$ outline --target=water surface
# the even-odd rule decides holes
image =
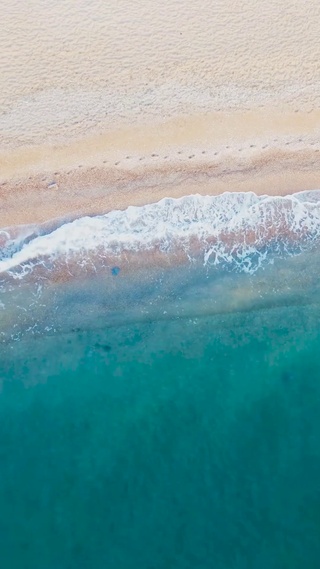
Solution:
[[[243,271],[235,253],[221,263],[205,263],[198,249],[189,262],[160,266],[137,265],[119,255],[117,264],[106,263],[93,275],[85,271],[72,279],[48,281],[47,275],[56,268],[53,260],[38,263],[34,257],[2,274],[2,311],[0,355],[0,547],[1,567],[33,569],[111,569],[226,568],[249,569],[318,568],[320,559],[320,414],[319,257],[316,238],[310,240],[310,247],[279,238],[277,242],[245,248]],[[13,252],[5,261],[15,265]]]

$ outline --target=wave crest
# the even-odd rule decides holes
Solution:
[[[177,199],[166,198],[156,203],[139,207],[131,206],[123,211],[115,211],[93,217],[84,217],[65,224],[47,234],[28,236],[28,242],[20,240],[20,250],[8,249],[7,257],[0,259],[0,272],[21,279],[37,267],[50,272],[58,265],[64,264],[77,265],[78,270],[88,266],[89,261],[100,266],[124,255],[134,255],[138,253],[165,255],[173,255],[191,259],[201,256],[204,264],[221,264],[233,266],[242,271],[256,271],[272,248],[275,253],[296,252],[318,240],[320,235],[320,191],[300,193],[284,197],[257,196],[253,193],[227,193],[217,196],[192,195]]]

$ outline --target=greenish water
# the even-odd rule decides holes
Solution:
[[[4,384],[0,398],[0,563],[2,569],[271,569],[319,568],[320,560],[320,364],[319,305],[281,308],[230,314],[139,323],[110,328],[25,339],[1,348],[0,374]]]

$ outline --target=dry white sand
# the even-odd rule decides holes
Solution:
[[[279,194],[320,187],[320,3],[316,0],[244,0],[154,1],[150,0],[63,0],[13,0],[1,6],[0,69],[0,226],[37,222],[68,214],[78,215],[153,201],[167,195],[176,196],[195,192],[215,194],[224,191],[250,190]]]

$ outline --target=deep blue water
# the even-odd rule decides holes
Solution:
[[[0,372],[3,386],[0,398],[0,569],[189,569],[318,569],[320,562],[320,365],[319,304],[306,303],[222,314],[149,321],[63,333],[24,338],[1,347]]]

